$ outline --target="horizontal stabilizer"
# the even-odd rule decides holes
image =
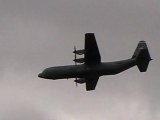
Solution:
[[[140,41],[138,44],[138,45],[135,51],[133,56],[131,57],[134,58],[135,58],[137,62],[137,65],[141,73],[142,72],[146,72],[150,61],[152,60],[149,53],[147,45],[145,41]]]

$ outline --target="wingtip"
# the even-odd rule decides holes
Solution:
[[[85,33],[85,35],[94,35],[94,33]]]
[[[142,40],[140,41],[138,42],[140,43],[146,43],[146,41]]]

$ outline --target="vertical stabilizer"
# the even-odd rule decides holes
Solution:
[[[150,61],[152,60],[149,53],[148,48],[145,41],[140,41],[138,44],[138,45],[132,57],[133,58],[135,58],[137,62],[137,67],[139,68],[140,72],[146,72]]]

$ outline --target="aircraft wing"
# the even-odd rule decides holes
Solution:
[[[95,88],[97,84],[99,77],[100,76],[94,76],[85,78],[86,80],[86,89],[87,91],[94,90],[95,90]]]
[[[95,33],[89,33],[85,34],[85,54],[84,59],[85,57],[85,63],[88,64],[93,64],[100,63],[101,62],[101,58],[97,44],[94,34]]]

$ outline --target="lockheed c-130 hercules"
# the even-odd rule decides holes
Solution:
[[[85,36],[85,48],[82,50],[76,50],[75,46],[74,49],[73,53],[75,54],[75,59],[72,61],[75,61],[75,65],[61,66],[46,68],[43,72],[38,75],[38,77],[46,79],[51,79],[55,80],[58,79],[62,79],[75,78],[76,86],[78,82],[80,84],[86,83],[86,89],[87,91],[94,90],[98,81],[99,77],[105,75],[113,75],[117,74],[134,66],[137,65],[137,68],[138,66],[140,72],[146,72],[149,63],[152,59],[151,58],[146,44],[145,41],[140,41],[132,57],[128,59],[119,61],[111,62],[101,62],[101,58],[99,50],[97,44],[94,34],[95,33],[86,33]],[[84,58],[77,58],[77,55],[84,55]],[[77,64],[77,63],[81,63],[82,64]]]

